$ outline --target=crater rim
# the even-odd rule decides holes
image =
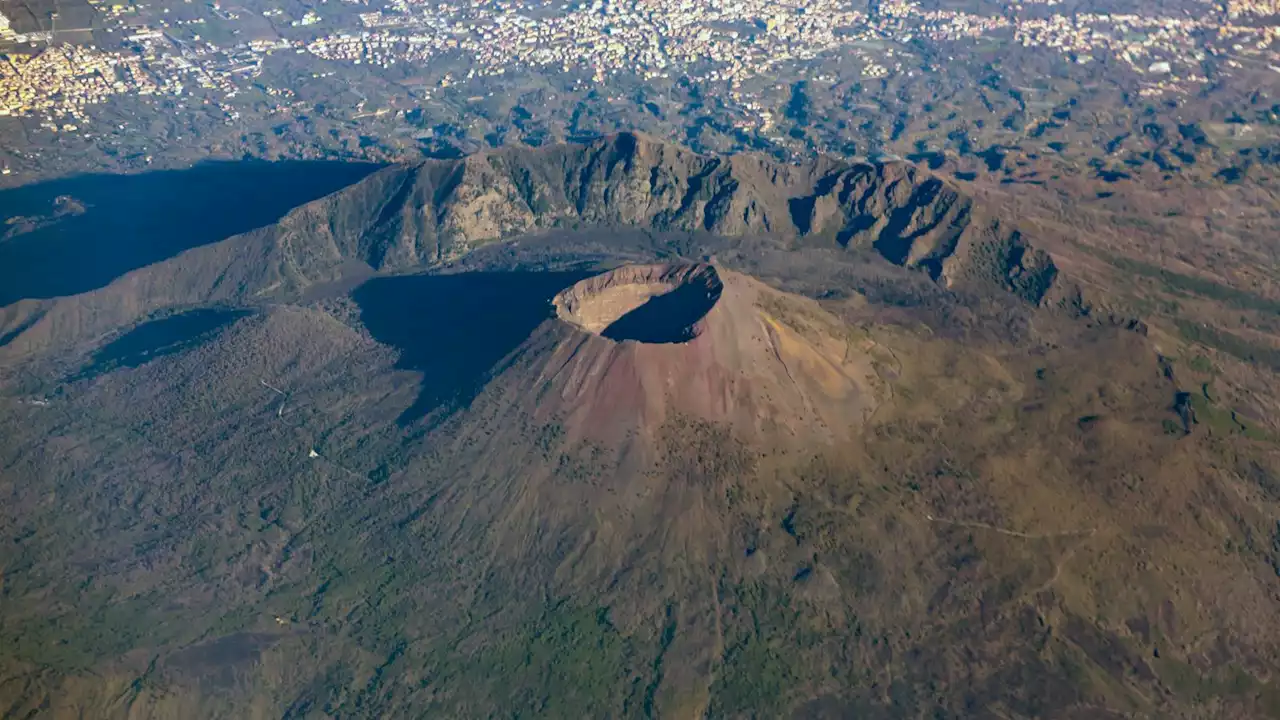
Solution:
[[[556,314],[560,320],[582,331],[617,342],[635,342],[645,344],[676,344],[689,342],[703,333],[705,319],[720,299],[723,284],[716,267],[707,263],[658,263],[626,265],[586,278],[563,290],[552,299]]]

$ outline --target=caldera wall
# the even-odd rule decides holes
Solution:
[[[700,333],[703,320],[719,300],[723,286],[716,269],[708,264],[658,264],[626,266],[583,280],[558,294],[553,301],[559,318],[585,331],[620,342],[629,341],[658,344],[687,342]]]

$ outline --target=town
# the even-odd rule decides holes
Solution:
[[[873,78],[901,70],[912,41],[954,42],[1006,31],[1023,47],[1049,47],[1083,64],[1105,54],[1120,59],[1144,78],[1145,92],[1187,91],[1206,80],[1200,67],[1207,55],[1231,55],[1228,64],[1251,60],[1277,67],[1279,27],[1226,19],[1141,17],[1132,15],[1081,14],[1020,18],[1017,13],[987,16],[948,10],[922,10],[918,3],[894,0],[861,13],[833,0],[809,0],[792,4],[761,0],[583,2],[558,12],[533,14],[519,2],[505,0],[477,5],[390,0],[385,8],[358,13],[359,27],[320,34],[307,32],[323,19],[315,11],[273,25],[280,33],[219,46],[172,22],[142,23],[124,6],[98,4],[105,28],[122,41],[114,48],[56,42],[49,33],[17,35],[7,20],[0,20],[0,38],[11,46],[0,58],[0,116],[37,116],[48,120],[49,127],[69,131],[90,122],[90,107],[112,96],[207,92],[219,100],[234,97],[239,87],[253,80],[272,53],[285,52],[385,69],[408,65],[428,66],[442,56],[468,58],[466,71],[444,74],[436,82],[442,87],[517,71],[579,73],[597,83],[614,74],[631,74],[648,81],[683,76],[738,92],[745,81],[778,72],[778,66],[808,61],[827,53],[849,52],[862,59],[862,75]],[[245,11],[226,12],[215,2],[208,6],[215,20],[234,23]],[[1255,6],[1233,1],[1231,17],[1250,17]],[[261,14],[278,19],[282,11],[267,9]]]
[[[233,4],[236,0],[84,1],[75,23],[51,11],[0,20],[0,136],[9,140],[0,157],[5,184],[89,165],[120,169],[193,162],[198,156],[321,157],[391,161],[421,154],[467,152],[517,139],[530,142],[624,129],[644,129],[708,151],[759,149],[784,158],[819,152],[843,156],[949,151],[965,154],[1030,138],[1074,169],[1108,164],[1115,145],[1096,145],[1101,128],[1063,125],[1067,105],[1092,92],[1101,105],[1080,115],[1096,122],[1141,126],[1138,103],[1156,103],[1183,124],[1181,102],[1210,92],[1233,100],[1198,103],[1210,131],[1262,147],[1274,140],[1229,105],[1280,76],[1280,25],[1275,25],[1274,0],[1239,0],[1200,14],[1169,6],[1164,13],[1079,12],[1058,0],[976,0],[963,11],[917,0],[881,0],[858,6],[835,0],[572,0],[486,0],[458,3],[422,0],[320,0],[314,4]],[[976,84],[994,61],[1017,88],[990,97]],[[54,166],[38,148],[59,148]],[[1277,112],[1261,104],[1265,124]]]

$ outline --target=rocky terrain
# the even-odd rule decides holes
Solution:
[[[632,265],[586,279],[556,295],[553,302],[559,318],[584,330],[616,341],[633,340],[648,343],[681,343],[693,340],[707,329],[708,318],[724,293],[724,284],[719,271],[706,264],[673,265]]]
[[[712,158],[630,134],[597,141],[387,167],[254,229],[144,261],[76,295],[26,295],[0,309],[0,709],[14,717],[1152,717],[1274,717],[1280,714],[1280,427],[1266,330],[1225,335],[1201,319],[1273,312],[1263,295],[1157,265],[1126,267],[1122,247],[1105,258],[1044,216],[1009,216],[999,198],[971,198],[948,181],[905,163],[854,165],[825,159],[794,167],[751,156]],[[40,225],[48,234],[95,215],[90,207]],[[1152,298],[1177,290],[1181,315]]]
[[[1002,288],[1033,303],[1043,302],[1053,289],[1057,271],[1050,257],[942,180],[909,164],[855,165],[824,159],[794,167],[758,156],[709,157],[633,134],[623,134],[588,144],[505,149],[457,160],[431,161],[379,170],[353,186],[291,211],[277,223],[149,268],[114,286],[127,299],[86,309],[73,302],[24,302],[6,308],[0,336],[30,325],[0,352],[20,352],[42,346],[50,334],[93,335],[167,305],[229,301],[300,292],[312,286],[340,281],[355,266],[382,272],[401,272],[448,263],[487,243],[552,230],[610,227],[647,229],[658,232],[700,232],[719,237],[771,237],[789,246],[871,247],[896,266],[922,269],[948,286],[958,283]]]
[[[504,149],[452,161],[432,161],[387,171],[369,182],[367,193],[340,194],[310,217],[296,216],[280,230],[313,236],[315,216],[350,218],[350,224],[333,229],[335,246],[344,257],[356,256],[377,269],[396,269],[455,258],[482,243],[555,228],[615,226],[648,228],[657,231],[705,231],[718,236],[770,235],[787,240],[875,246],[891,263],[924,269],[950,283],[969,276],[1004,285],[1037,302],[1050,287],[1055,272],[1047,257],[1022,242],[1018,235],[976,209],[956,188],[907,164],[854,165],[823,158],[795,167],[760,156],[707,157],[637,134],[625,133],[584,145]]]

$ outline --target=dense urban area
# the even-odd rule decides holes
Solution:
[[[1280,83],[1280,21],[1274,0],[1084,8],[1056,0],[968,5],[962,10],[935,3],[733,0],[536,3],[502,1],[449,3],[402,0],[226,3],[91,2],[53,7],[0,2],[0,163],[9,185],[67,171],[181,165],[203,157],[338,157],[380,160],[469,151],[514,141],[539,142],[637,127],[708,151],[764,150],[783,157],[823,152],[845,156],[947,151],[968,156],[1030,136],[1070,157],[1074,129],[1105,130],[1103,118],[1175,110],[1177,124],[1207,122],[1197,132],[1252,144],[1272,142],[1276,111],[1268,90]],[[1179,111],[1186,98],[1213,96],[1212,111]],[[1062,112],[1078,105],[1091,116],[1094,128]],[[1067,165],[1097,159],[1081,155]]]

